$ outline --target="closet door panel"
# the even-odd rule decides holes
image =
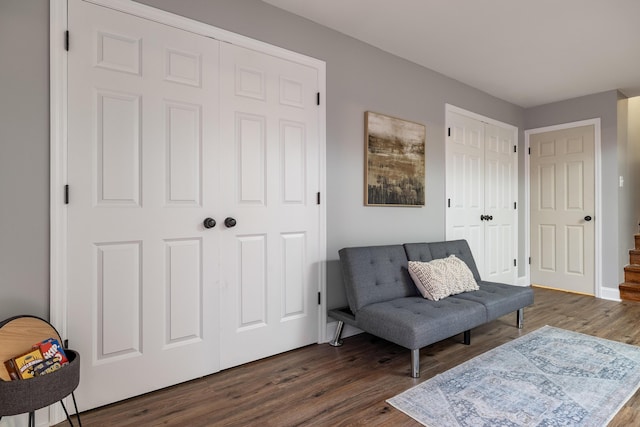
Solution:
[[[484,130],[482,124],[477,121],[461,115],[452,114],[450,123],[451,135],[447,140],[446,154],[447,158],[446,179],[447,209],[446,238],[450,240],[457,239],[467,239],[478,267],[482,273],[484,262],[484,224],[480,218],[484,213],[485,188],[483,184],[485,177],[484,148]]]
[[[514,131],[490,124],[484,124],[485,134],[485,191],[484,212],[490,219],[486,221],[485,242],[485,250],[488,254],[485,264],[484,280],[506,283],[514,283],[517,275],[516,262],[517,258],[516,235],[517,231],[516,188],[517,178],[516,174],[517,162],[516,148]]]
[[[85,1],[69,0],[68,26],[73,39],[68,55],[68,127],[67,174],[71,198],[67,207],[67,333],[70,347],[82,354],[80,383],[77,391],[79,410],[86,410],[219,371],[218,275],[219,230],[207,230],[202,226],[204,218],[216,215],[218,180],[217,161],[218,127],[218,41]]]
[[[319,147],[318,108],[316,101],[318,86],[317,70],[300,64],[229,44],[222,44],[221,49],[221,86],[222,90],[220,172],[223,177],[236,177],[224,182],[220,202],[226,216],[235,219],[234,225],[220,225],[224,249],[221,253],[221,366],[225,368],[318,342],[319,241],[320,207],[316,202],[316,195],[319,190]]]
[[[447,205],[446,214],[446,236],[447,240],[464,239],[468,241],[483,280],[507,283],[515,283],[517,275],[517,268],[514,263],[517,258],[517,207],[515,203],[517,199],[517,155],[514,150],[515,144],[515,134],[513,130],[490,124],[462,114],[449,112],[447,116],[450,135],[447,139],[446,154],[447,163],[446,182]]]

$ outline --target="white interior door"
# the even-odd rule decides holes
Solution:
[[[484,125],[479,121],[460,114],[450,113],[448,117],[448,126],[450,130],[450,135],[447,139],[446,154],[446,192],[447,196],[446,225],[446,240],[467,239],[481,276],[483,274],[485,261],[484,240],[484,224],[480,217],[485,214],[484,207],[485,192],[484,133]]]
[[[515,246],[517,230],[516,208],[517,192],[516,154],[514,148],[516,146],[514,132],[509,129],[502,128],[495,125],[485,124],[485,170],[484,213],[489,218],[485,220],[485,258],[483,280],[505,283],[514,283],[516,278],[516,270],[517,250]]]
[[[68,336],[71,348],[78,350],[82,357],[80,384],[76,394],[81,411],[208,374],[219,370],[218,276],[219,228],[205,230],[202,219],[223,212],[216,202],[218,185],[218,41],[78,0],[70,0],[68,23],[73,42],[68,57],[68,180],[70,188],[68,211]]]
[[[530,138],[531,154],[530,158],[531,256],[531,283],[591,295],[595,292],[594,275],[595,243],[594,216],[595,205],[594,126],[589,125],[554,131],[532,134]]]
[[[316,104],[318,77],[316,70],[304,65],[229,44],[222,44],[221,49],[221,89],[224,107],[221,113],[221,174],[230,179],[222,184],[222,205],[236,224],[223,230],[221,302],[221,367],[225,368],[313,343],[318,342],[318,292],[320,288],[319,218],[320,210],[316,197],[319,190],[319,108]]]
[[[513,129],[483,122],[475,118],[453,112],[447,112],[447,121],[450,134],[447,139],[446,152],[447,165],[446,180],[447,207],[446,212],[446,240],[467,239],[481,276],[483,280],[514,284],[517,277],[517,268],[514,262],[517,258],[517,212],[515,203],[517,199],[517,154],[514,149],[516,145],[516,135]]]

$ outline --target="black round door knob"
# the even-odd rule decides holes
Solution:
[[[215,227],[216,223],[216,221],[212,218],[206,218],[203,222],[204,227],[207,229],[209,229]]]
[[[231,228],[235,226],[237,222],[236,221],[235,219],[231,217],[227,217],[224,222],[224,223],[227,228]]]
[[[584,220],[588,222],[592,220],[592,217],[587,215],[587,216],[584,217]]]

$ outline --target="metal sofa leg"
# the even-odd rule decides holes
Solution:
[[[464,334],[463,343],[466,345],[470,345],[471,339],[471,332],[470,330],[466,330],[465,332],[464,330]]]
[[[420,376],[420,349],[412,349],[411,352],[411,377],[414,378],[419,378]]]
[[[522,308],[517,310],[517,327],[520,329],[522,329],[524,325],[524,308]]]
[[[338,321],[338,323],[334,336],[334,338],[328,343],[332,346],[337,347],[342,346],[341,334],[342,334],[344,323],[343,321]]]

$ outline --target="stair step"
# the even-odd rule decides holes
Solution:
[[[633,250],[629,250],[630,264],[635,265],[640,265],[640,249],[631,249]]]
[[[630,283],[639,283],[640,285],[640,265],[628,265],[624,267],[624,272],[625,282]]]
[[[632,301],[636,301],[640,302],[640,283],[634,283],[624,282],[619,285],[620,297],[623,300]]]

